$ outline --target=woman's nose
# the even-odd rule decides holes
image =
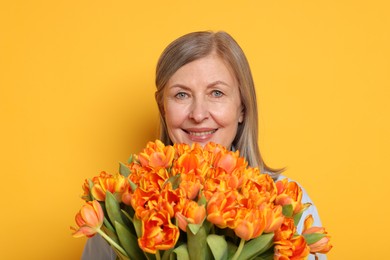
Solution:
[[[198,123],[202,122],[203,121],[209,117],[209,113],[207,103],[206,101],[200,98],[196,98],[198,99],[194,99],[192,104],[191,106],[191,110],[189,116],[189,118],[193,120]]]

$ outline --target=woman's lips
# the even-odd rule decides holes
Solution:
[[[199,136],[208,135],[213,133],[217,130],[211,130],[209,131],[197,132],[189,131],[188,133],[191,135]]]
[[[205,130],[197,129],[195,130],[191,129],[187,129],[189,130],[184,130],[188,135],[191,140],[197,142],[206,141],[212,137],[213,135],[217,130],[218,129],[209,129]]]

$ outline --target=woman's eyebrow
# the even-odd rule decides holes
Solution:
[[[170,86],[168,86],[168,89],[181,88],[179,89],[191,90],[191,88],[186,86],[187,85],[179,84],[174,84]]]
[[[224,85],[230,87],[232,86],[227,83],[223,81],[218,80],[216,81],[211,83],[206,86],[209,87],[213,87],[217,85]]]
[[[212,82],[207,85],[207,88],[213,87],[219,85],[223,85],[229,87],[231,87],[232,86],[227,83],[223,81],[218,80],[213,82]],[[180,88],[181,89],[187,90],[191,90],[191,88],[185,85],[179,83],[175,83],[177,84],[174,84],[170,86],[168,86],[168,89]]]

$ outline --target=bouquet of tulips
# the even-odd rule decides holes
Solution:
[[[267,174],[262,174],[258,168],[249,167],[245,159],[239,156],[239,151],[230,151],[220,145],[209,143],[203,147],[195,143],[191,146],[184,144],[164,145],[160,140],[148,143],[145,149],[137,155],[133,155],[125,165],[121,163],[119,173],[111,174],[104,172],[90,180],[86,180],[83,186],[84,193],[82,197],[86,202],[75,216],[77,227],[72,229],[74,237],[101,235],[113,248],[119,259],[250,259],[302,259],[310,254],[327,253],[331,248],[329,237],[323,227],[311,227],[313,220],[311,216],[306,218],[303,234],[296,233],[296,226],[303,213],[310,205],[301,203],[302,191],[298,185],[285,179],[276,182]]]

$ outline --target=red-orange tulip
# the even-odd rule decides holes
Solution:
[[[105,201],[106,191],[108,191],[112,193],[116,198],[119,202],[121,202],[121,198],[123,193],[125,192],[129,185],[127,179],[122,175],[118,173],[113,175],[105,172],[103,172],[98,176],[93,179],[94,185],[92,188],[91,193],[96,200],[101,201]]]
[[[157,140],[155,143],[151,142],[149,142],[147,146],[144,150],[144,151],[139,154],[138,158],[142,166],[146,167],[155,168],[167,168],[171,166],[175,153],[174,147],[170,146],[165,146],[161,141]]]
[[[204,220],[206,216],[206,212],[205,205],[200,205],[196,202],[191,200],[188,200],[183,209],[182,212],[176,212],[176,218],[178,222],[178,225],[180,229],[186,232],[186,228],[188,224],[201,224]]]
[[[91,237],[96,234],[102,225],[104,218],[104,214],[101,206],[98,201],[94,200],[95,201],[88,202],[84,205],[82,207],[75,217],[76,224],[78,225],[78,228],[70,227],[74,232],[72,237],[80,237],[84,236]]]
[[[281,180],[276,182],[276,186],[278,190],[278,194],[276,198],[275,203],[278,205],[282,205],[282,206],[291,204],[293,207],[293,213],[296,214],[308,207],[308,204],[303,204],[301,203],[302,195],[302,190],[298,185],[296,182],[289,182],[287,178]]]
[[[311,254],[312,253],[326,253],[330,251],[332,247],[330,243],[330,236],[328,236],[326,231],[325,228],[312,226],[314,220],[313,219],[312,215],[310,215],[305,219],[304,224],[304,229],[302,233],[304,235],[313,234],[317,233],[318,234],[324,234],[325,236],[315,243],[309,244]]]
[[[249,210],[245,208],[243,208],[238,211],[235,222],[236,226],[234,229],[235,234],[239,237],[243,239],[248,240],[255,238],[259,236],[263,233],[265,225],[265,221],[262,213],[260,210],[254,209]]]
[[[263,212],[265,219],[265,228],[264,232],[268,233],[273,232],[279,229],[284,221],[284,216],[282,212],[282,208],[280,205],[274,206],[268,205],[263,208]]]
[[[289,240],[283,240],[275,242],[274,253],[274,260],[299,260],[304,259],[308,256],[309,252],[309,249],[304,238],[301,236],[297,236],[293,237]]]
[[[169,216],[165,215],[160,212],[153,210],[152,209],[142,222],[142,236],[138,239],[138,243],[141,249],[147,253],[156,254],[156,250],[167,250],[174,247],[178,239],[180,234],[179,230],[176,226],[171,223]]]
[[[212,196],[208,202],[207,207],[207,215],[208,213],[207,220],[221,228],[232,227],[230,228],[235,228],[235,223],[234,221],[236,217],[238,206],[237,201],[238,191],[232,191],[227,193],[221,192],[217,192]]]

